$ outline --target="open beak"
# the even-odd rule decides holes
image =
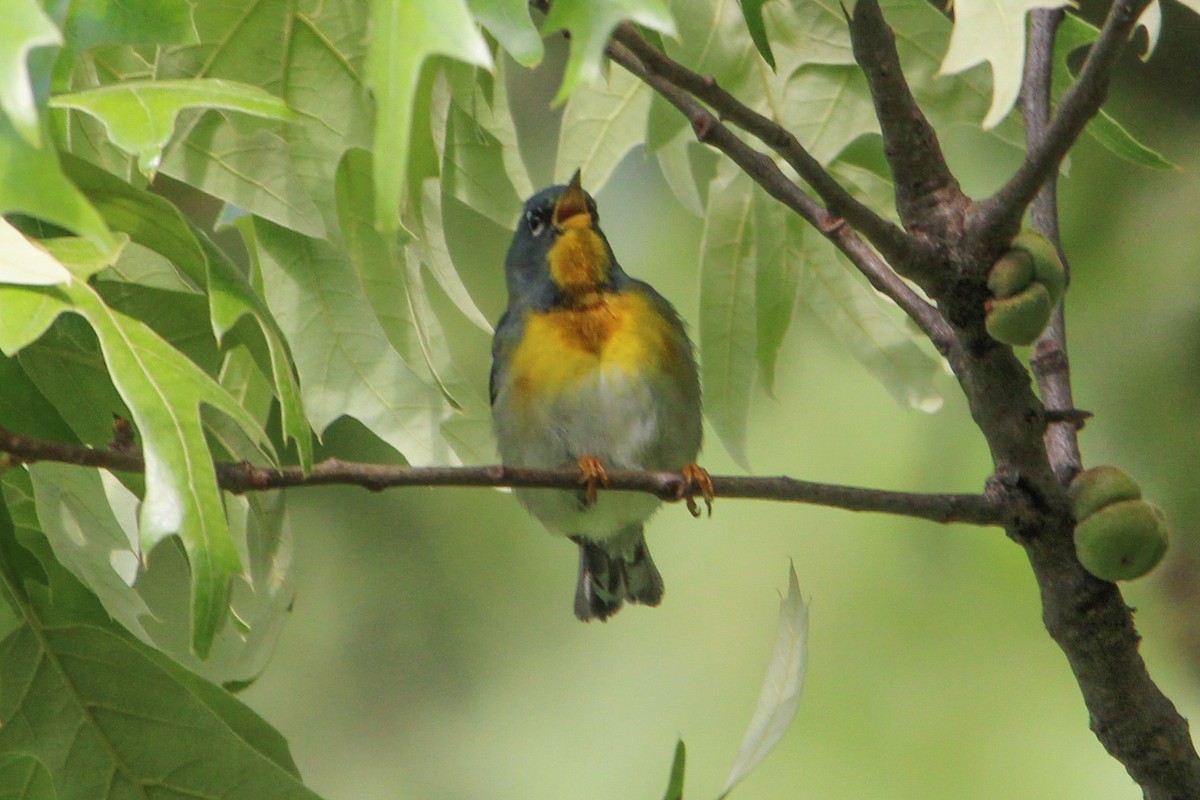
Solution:
[[[578,216],[583,215],[585,224],[590,224],[591,216],[587,206],[586,197],[582,188],[580,170],[577,169],[567,186],[556,202],[552,217],[555,227],[561,229],[566,226],[567,222]]]

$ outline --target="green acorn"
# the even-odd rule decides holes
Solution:
[[[1027,251],[1014,248],[1009,250],[996,261],[989,273],[987,285],[994,296],[1001,299],[1014,296],[1030,285],[1034,278],[1034,260]]]
[[[1168,549],[1168,539],[1164,517],[1160,511],[1141,500],[1125,500],[1104,506],[1077,524],[1074,535],[1077,555],[1082,565],[1096,577],[1110,581],[1129,580],[1141,577],[1151,571],[1162,559]]]
[[[996,261],[988,275],[988,287],[994,296],[987,304],[986,329],[994,339],[1011,345],[1028,345],[1036,340],[1048,323],[1054,307],[1061,299],[1066,287],[1065,270],[1053,244],[1034,230],[1025,228],[1013,241],[1010,249]]]
[[[1092,468],[1079,473],[1070,484],[1068,493],[1076,520],[1081,521],[1089,517],[1104,506],[1121,501],[1142,499],[1142,492],[1136,482],[1124,471],[1114,466],[1106,465]]]
[[[988,301],[985,327],[992,338],[1010,345],[1028,345],[1035,341],[1047,325],[1054,306],[1053,301],[1046,287],[1039,283],[1031,283],[1023,292],[1010,297]]]
[[[1053,303],[1057,304],[1064,294],[1066,286],[1066,278],[1065,269],[1054,245],[1039,233],[1031,229],[1023,229],[1013,241],[1012,247],[1027,253],[1032,260],[1035,280],[1045,286],[1049,292]]]

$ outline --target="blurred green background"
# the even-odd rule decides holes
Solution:
[[[1000,532],[765,502],[718,500],[713,518],[694,520],[679,506],[666,507],[648,526],[648,540],[668,586],[660,609],[627,608],[608,624],[581,625],[570,613],[576,566],[575,546],[546,534],[508,494],[485,490],[407,490],[376,494],[341,487],[291,492],[296,602],[269,669],[242,697],[286,735],[308,784],[331,799],[659,798],[677,737],[688,744],[687,798],[718,795],[754,706],[774,638],[778,603],[791,558],[811,607],[809,672],[797,719],[775,753],[734,794],[744,798],[1134,798],[1139,790],[1089,733],[1087,715],[1065,660],[1042,628],[1037,591],[1021,551]],[[1153,675],[1185,716],[1200,716],[1200,587],[1195,579],[1200,521],[1200,88],[1196,72],[1197,18],[1169,5],[1160,51],[1147,65],[1128,57],[1110,105],[1138,136],[1179,165],[1180,172],[1138,171],[1085,140],[1061,188],[1064,242],[1074,274],[1067,315],[1077,404],[1096,413],[1080,436],[1087,464],[1117,463],[1133,474],[1174,525],[1173,549],[1164,568],[1125,589],[1145,639],[1142,649]],[[946,406],[933,416],[897,406],[811,315],[801,314],[782,352],[775,399],[759,392],[750,420],[749,458],[756,473],[915,491],[979,491],[990,471],[987,453],[950,376],[939,379]],[[675,204],[652,161],[639,149],[597,195],[606,231],[625,269],[657,286],[694,325],[698,294],[694,263],[702,225]],[[508,233],[456,205],[446,220],[453,238],[472,240],[456,253],[476,301],[494,321],[504,305],[502,260]],[[536,185],[548,184],[556,133],[544,100],[557,77],[554,50],[533,75],[512,69],[524,146]],[[993,189],[1019,158],[966,126],[941,135],[967,190],[977,197]],[[342,421],[327,435],[323,454],[388,461],[394,457],[354,423]],[[461,366],[486,390],[488,337],[459,324],[445,303]],[[713,473],[738,471],[711,434],[702,461]]]

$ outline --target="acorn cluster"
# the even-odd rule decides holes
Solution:
[[[1011,345],[1028,345],[1035,341],[1047,326],[1054,308],[1062,298],[1067,283],[1064,267],[1052,242],[1031,229],[1024,229],[1013,241],[1010,249],[996,261],[989,273],[987,284],[993,296],[986,303],[986,329],[995,340]]]
[[[1168,547],[1168,535],[1163,512],[1143,501],[1140,486],[1127,474],[1114,466],[1100,466],[1081,472],[1072,482],[1068,491],[1077,523],[1074,534],[1077,556],[1084,567],[1095,576],[1108,581],[1131,580],[1147,574],[1161,561]]]

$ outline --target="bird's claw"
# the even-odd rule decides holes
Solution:
[[[711,477],[707,471],[695,464],[689,464],[683,468],[682,473],[684,480],[680,491],[689,511],[693,517],[699,517],[701,512],[695,498],[697,491],[704,501],[706,506],[708,515],[711,516],[715,494]]]
[[[600,460],[593,456],[584,456],[579,459],[578,465],[581,473],[580,483],[584,488],[585,506],[591,506],[596,502],[598,485],[608,486],[608,476]]]

